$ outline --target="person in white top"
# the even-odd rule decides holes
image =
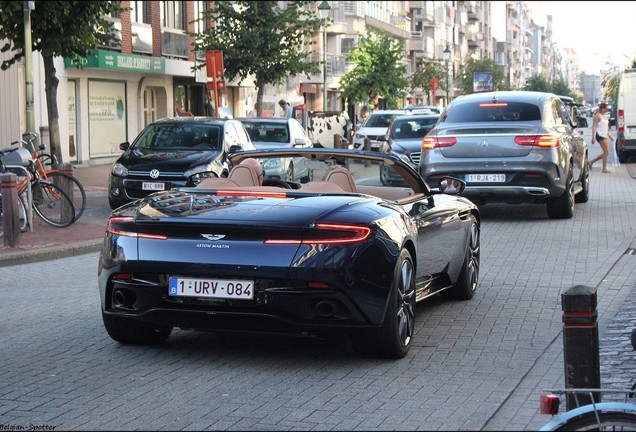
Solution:
[[[289,103],[288,104],[285,100],[281,99],[279,102],[279,106],[281,107],[282,111],[282,117],[287,118],[291,118],[293,113],[293,110]]]
[[[613,172],[607,169],[607,162],[609,154],[609,143],[608,139],[613,140],[613,139],[609,134],[609,121],[605,115],[609,110],[608,105],[603,102],[599,104],[598,109],[593,121],[592,130],[592,144],[599,143],[603,152],[602,154],[588,161],[589,167],[591,169],[593,164],[597,161],[602,159],[602,173],[609,173]]]

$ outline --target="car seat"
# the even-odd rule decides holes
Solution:
[[[355,182],[350,172],[344,168],[337,166],[335,166],[328,171],[325,176],[323,180],[329,182],[333,183],[339,186],[346,192],[357,192]]]
[[[232,168],[229,174],[228,178],[236,183],[240,186],[261,186],[263,178],[263,170],[261,164],[256,159],[248,158],[243,161],[238,165]]]

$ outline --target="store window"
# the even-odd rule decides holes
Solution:
[[[127,104],[126,81],[89,79],[88,84],[89,154],[90,158],[109,157],[121,154],[118,144],[127,141]]]

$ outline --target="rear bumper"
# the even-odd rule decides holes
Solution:
[[[624,133],[618,133],[616,143],[616,149],[625,152],[636,152],[636,139],[625,139]]]

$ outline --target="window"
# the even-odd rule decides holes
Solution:
[[[341,40],[341,54],[344,56],[348,56],[351,52],[355,46],[355,39],[353,38],[344,38],[344,36]]]
[[[443,121],[447,123],[488,122],[527,121],[534,121],[541,120],[540,108],[533,104],[517,102],[503,102],[499,104],[485,103],[470,103],[458,105],[443,114]]]
[[[208,19],[206,17],[206,13],[210,10],[209,5],[209,1],[194,1],[194,18],[195,20],[194,25],[194,29],[195,33],[201,33],[210,28],[210,24]]]
[[[162,27],[181,30],[185,30],[185,1],[161,1],[161,23]]]
[[[144,123],[144,127],[149,124],[156,120],[157,112],[157,98],[155,90],[151,87],[147,87],[144,92],[143,99],[143,109]]]
[[[130,18],[132,22],[143,23],[150,23],[150,19],[149,2],[145,1],[130,1]]]

